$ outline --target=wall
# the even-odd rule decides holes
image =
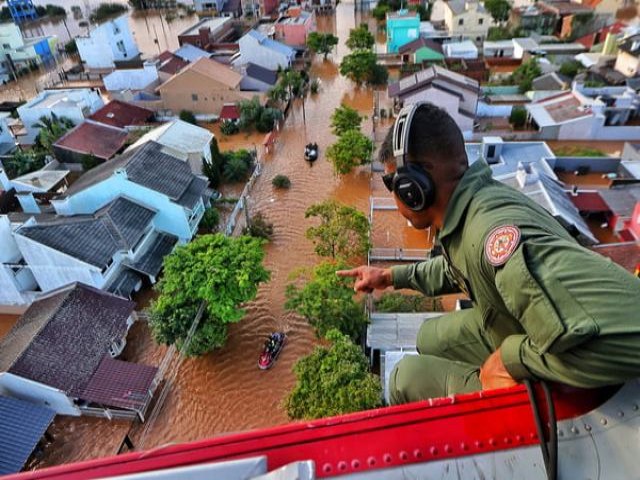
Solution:
[[[420,20],[418,15],[416,13],[415,17],[399,18],[387,18],[387,53],[397,53],[399,48],[400,47],[418,38],[419,36]]]
[[[588,139],[593,137],[596,120],[593,116],[587,116],[585,117],[559,126],[557,139],[560,140],[583,139]]]
[[[73,402],[64,392],[46,385],[5,372],[0,374],[0,394],[17,398],[52,409],[58,414],[76,416],[80,416],[80,410],[75,406]]]
[[[10,220],[7,215],[0,215],[0,244],[3,248],[0,248],[0,263],[11,263],[18,262],[22,256],[19,250],[18,246],[13,237],[13,233]]]
[[[459,113],[460,101],[457,96],[431,88],[427,88],[413,95],[406,97],[404,101],[405,105],[422,101],[428,101],[433,103],[444,109],[448,112],[465,135],[466,136],[470,135],[473,129],[473,119]]]
[[[634,56],[626,52],[619,51],[615,64],[614,68],[619,72],[628,77],[633,77],[640,73],[640,58]]]
[[[0,305],[21,305],[27,303],[27,299],[23,297],[23,296],[15,279],[15,277],[10,267],[0,264]]]
[[[113,20],[103,23],[92,31],[89,37],[80,37],[76,38],[76,42],[80,56],[82,60],[88,68],[114,68],[115,62],[129,60],[135,57],[140,53],[129,28],[128,19],[128,15],[124,15]],[[121,42],[122,49],[118,48],[118,42]]]
[[[488,30],[493,24],[493,20],[490,14],[486,13],[481,13],[477,11],[477,4],[472,4],[470,9],[456,16],[451,16],[450,23],[447,23],[447,28],[451,36],[463,35],[474,41],[482,41],[486,38]],[[464,20],[462,25],[458,24],[460,19]]]
[[[513,105],[491,105],[486,103],[480,100],[477,105],[476,116],[479,117],[509,117],[513,108]]]

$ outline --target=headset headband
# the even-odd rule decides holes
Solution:
[[[408,152],[409,137],[411,124],[416,111],[421,103],[414,103],[416,104],[405,105],[401,110],[394,124],[393,139],[393,153],[397,163],[397,168],[403,167],[406,163],[406,156]]]

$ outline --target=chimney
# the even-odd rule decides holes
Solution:
[[[488,164],[492,165],[500,162],[501,153],[503,145],[503,141],[501,137],[489,136],[483,137],[482,144],[482,156]]]
[[[536,183],[540,179],[539,174],[537,170],[531,163],[527,163],[519,162],[517,169],[516,176],[520,188]]]

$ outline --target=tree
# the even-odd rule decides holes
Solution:
[[[77,45],[75,39],[73,39],[64,44],[64,49],[67,54],[74,54],[78,52]]]
[[[203,229],[211,232],[215,230],[219,224],[220,218],[220,214],[218,210],[214,207],[208,207],[205,211],[199,225]]]
[[[404,313],[427,312],[436,312],[443,311],[441,300],[437,297],[426,297],[422,295],[417,295],[413,294],[407,295],[395,292],[385,292],[375,302],[375,311],[382,313]]]
[[[578,61],[574,60],[570,60],[565,62],[560,66],[559,73],[568,77],[572,79],[583,69],[583,65]]]
[[[349,36],[346,42],[346,46],[350,49],[354,51],[359,50],[368,50],[372,48],[375,43],[375,39],[372,33],[368,29],[368,25],[363,23],[359,27],[350,30]]]
[[[371,155],[374,146],[372,141],[358,130],[349,130],[339,137],[337,142],[329,146],[326,153],[328,158],[333,164],[336,173],[342,175],[350,173],[352,169],[359,165],[363,165],[371,162]]]
[[[347,260],[357,257],[361,257],[367,254],[370,244],[368,236],[369,232],[369,222],[366,216],[356,209],[332,200],[310,206],[305,213],[305,218],[316,217],[320,218],[320,225],[309,227],[306,232],[306,237],[314,242],[316,254],[335,259]]]
[[[190,342],[184,352],[189,355],[200,355],[224,345],[226,341],[228,324],[236,323],[244,317],[246,311],[239,306],[255,298],[259,284],[269,279],[269,273],[263,266],[264,253],[262,240],[251,237],[227,237],[222,234],[196,236],[192,242],[179,246],[169,255],[164,258],[164,275],[155,287],[160,296],[151,305],[149,324],[156,340],[167,345],[175,344],[182,349],[192,323],[201,303],[206,302],[204,314]]]
[[[179,114],[179,119],[185,122],[195,125],[197,125],[197,121],[195,116],[191,111],[187,110],[181,110]]]
[[[288,397],[285,406],[290,419],[313,419],[371,409],[381,405],[381,386],[379,377],[369,372],[367,359],[359,348],[336,330],[332,330],[326,337],[332,342],[329,347],[317,346],[312,354],[299,360],[294,367],[296,378],[296,385]]]
[[[380,2],[378,2],[377,6],[371,11],[371,14],[377,21],[381,22],[386,20],[386,14],[391,10],[390,6],[384,3]]]
[[[223,154],[224,158],[223,172],[225,180],[232,182],[240,181],[246,178],[252,165],[253,159],[251,153],[244,149],[240,149],[242,150],[226,152]]]
[[[124,12],[128,10],[127,6],[119,3],[101,3],[98,7],[90,16],[91,22],[98,23],[105,19],[119,15]]]
[[[267,221],[262,212],[257,212],[251,219],[249,224],[244,229],[242,234],[247,235],[254,237],[261,238],[266,240],[270,240],[273,235],[274,231],[273,223]]]
[[[527,112],[525,108],[520,106],[513,106],[509,119],[509,123],[513,125],[514,129],[518,129],[523,127],[525,125],[527,117]]]
[[[485,0],[484,5],[491,15],[496,23],[500,23],[508,20],[511,7],[507,0]]]
[[[220,132],[224,135],[233,135],[239,132],[239,127],[237,122],[233,120],[225,120],[221,122],[220,127]]]
[[[340,107],[336,108],[331,116],[331,123],[332,133],[338,137],[347,131],[354,129],[359,130],[363,119],[363,117],[354,109],[345,104],[341,104]]]
[[[366,81],[370,80],[376,66],[377,58],[374,52],[367,50],[358,50],[344,57],[339,68],[340,74],[349,78],[353,81],[360,85]]]
[[[12,179],[39,169],[44,166],[44,156],[42,153],[31,150],[29,151],[25,151],[18,149],[11,157],[0,162],[0,166],[4,166],[8,177]]]
[[[354,300],[353,279],[338,277],[335,272],[342,268],[346,268],[346,264],[338,262],[325,262],[317,265],[311,270],[301,270],[293,283],[288,284],[285,291],[286,299],[285,308],[301,315],[314,327],[318,337],[324,337],[330,329],[335,329],[355,340],[359,339],[367,322],[363,306]]]
[[[285,175],[283,175],[279,174],[274,177],[273,176],[272,183],[273,187],[280,189],[286,189],[290,188],[291,184],[290,178]]]
[[[541,74],[541,70],[535,58],[531,58],[520,65],[512,74],[510,78],[510,83],[518,85],[521,93],[531,90],[533,80]]]
[[[94,155],[90,153],[88,154],[83,154],[81,158],[81,164],[85,172],[95,167],[101,163],[101,161]]]
[[[495,41],[506,40],[514,38],[514,36],[508,28],[500,26],[497,26],[488,28],[487,41]]]
[[[40,129],[36,139],[36,147],[48,154],[53,154],[53,144],[72,128],[74,127],[73,121],[65,117],[57,117],[54,113],[50,118],[43,116],[39,120],[33,127]]]
[[[334,35],[330,33],[310,32],[307,38],[307,46],[313,53],[318,54],[323,54],[326,61],[327,56],[333,49],[338,43],[339,39]]]
[[[282,111],[272,108],[266,108],[262,106],[258,97],[254,96],[251,100],[244,100],[238,103],[238,107],[240,111],[240,118],[239,125],[241,129],[248,131],[254,126],[259,132],[264,133],[270,132],[274,127],[275,122],[282,117]]]

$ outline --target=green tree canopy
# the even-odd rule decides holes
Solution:
[[[261,133],[266,133],[271,131],[274,127],[274,123],[282,117],[282,112],[274,108],[265,108],[260,102],[259,97],[255,96],[250,100],[244,100],[238,103],[238,107],[240,111],[240,116],[239,127],[247,131],[254,127]]]
[[[581,62],[574,60],[570,60],[565,62],[560,66],[559,73],[573,79],[580,71],[585,70]]]
[[[375,42],[375,39],[373,35],[368,29],[368,25],[364,23],[354,29],[350,29],[349,37],[346,42],[346,46],[350,49],[354,51],[363,49],[367,50],[372,48]]]
[[[197,125],[197,121],[195,116],[191,111],[187,110],[181,110],[179,114],[179,119],[185,122],[195,125]]]
[[[4,167],[9,178],[12,179],[39,169],[44,166],[44,154],[33,150],[25,151],[18,149],[9,158],[3,159],[0,165]]]
[[[490,13],[494,20],[498,23],[504,22],[508,20],[511,9],[510,3],[506,0],[485,0],[484,5],[487,10]]]
[[[378,21],[385,21],[386,19],[386,15],[391,9],[391,7],[385,3],[379,2],[378,2],[377,6],[371,11],[371,15]]]
[[[44,116],[33,126],[40,129],[35,141],[36,145],[36,148],[43,150],[46,154],[53,154],[53,144],[72,128],[74,127],[73,121],[65,117],[58,117],[54,115],[50,118]]]
[[[294,367],[297,380],[296,385],[286,400],[286,409],[290,419],[313,419],[371,409],[381,405],[381,386],[379,377],[369,372],[367,359],[359,348],[337,330],[331,330],[326,337],[332,342],[329,347],[319,346],[315,348],[312,354],[299,360]]]
[[[371,156],[374,146],[372,141],[366,136],[358,130],[348,130],[339,137],[336,143],[329,146],[326,153],[327,157],[332,163],[336,173],[342,175],[350,173],[356,166],[371,163]]]
[[[371,80],[376,70],[377,64],[377,58],[374,52],[367,50],[358,50],[345,56],[339,67],[340,74],[347,77],[359,85],[367,81]]]
[[[343,262],[328,262],[317,264],[312,270],[299,270],[294,282],[286,286],[286,299],[285,308],[296,312],[304,317],[314,328],[318,337],[324,337],[330,329],[336,329],[355,340],[359,339],[367,320],[362,305],[354,300],[353,279],[338,277],[335,272],[340,269],[348,268]]]
[[[541,75],[541,70],[535,58],[531,58],[520,65],[512,74],[510,78],[510,83],[519,86],[519,90],[523,93],[532,89],[532,80]]]
[[[206,302],[205,312],[186,351],[187,355],[201,355],[225,344],[228,324],[240,321],[246,312],[239,306],[255,298],[259,283],[269,280],[269,273],[263,266],[264,253],[262,240],[250,237],[227,237],[222,234],[196,236],[192,242],[178,247],[169,255],[164,258],[164,275],[155,287],[159,295],[152,305],[150,311],[150,324],[155,340],[165,344],[175,344],[182,347],[201,302]]]
[[[525,108],[521,106],[513,106],[509,119],[509,121],[515,129],[521,128],[525,125],[527,117],[527,112]]]
[[[325,60],[328,55],[338,43],[339,39],[334,35],[330,33],[312,32],[307,36],[307,47],[313,52],[317,54],[323,54]]]
[[[328,200],[309,207],[305,213],[305,218],[320,218],[320,225],[309,227],[306,232],[306,237],[314,242],[316,255],[335,259],[348,260],[366,255],[370,246],[368,237],[369,231],[369,222],[366,216],[357,209],[333,200]]]
[[[339,136],[346,132],[346,131],[355,129],[359,131],[363,118],[355,109],[354,109],[345,104],[341,104],[340,107],[336,108],[331,116],[331,126],[333,134]]]

